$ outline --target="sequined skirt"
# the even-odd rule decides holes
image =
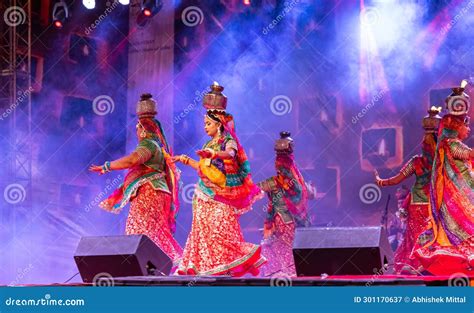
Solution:
[[[292,248],[295,234],[295,222],[285,223],[278,213],[275,217],[273,235],[269,238],[264,240],[262,244],[262,255],[269,261],[262,267],[261,272],[263,276],[287,276],[291,277],[296,276],[296,272],[295,268]]]
[[[126,235],[137,234],[142,234],[147,236],[164,252],[172,259],[175,266],[179,263],[182,253],[182,248],[175,239],[172,234],[170,226],[170,210],[172,198],[170,194],[154,189],[150,183],[146,183],[138,189],[136,197],[131,200],[130,205],[130,210],[126,225]]]
[[[422,271],[423,269],[420,261],[412,254],[419,236],[426,228],[429,221],[429,204],[421,204],[411,203],[411,195],[409,195],[407,200],[407,210],[408,214],[406,223],[406,227],[403,236],[403,240],[395,252],[394,259],[395,264],[394,268],[396,273],[400,273],[405,268],[418,271]]]
[[[179,265],[177,273],[181,275],[222,275],[241,276],[249,272],[255,274],[256,269],[262,265],[266,260],[260,256],[261,248],[257,245],[251,243],[245,242],[241,230],[235,208],[220,202],[214,200],[208,197],[196,189],[193,201],[193,217],[191,230],[187,240],[183,254],[183,259]]]

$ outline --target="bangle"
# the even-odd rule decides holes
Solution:
[[[189,165],[190,158],[188,156],[184,155],[183,154],[184,161],[183,159],[183,164],[187,165],[188,163]]]
[[[111,171],[110,165],[110,161],[106,161],[102,167],[102,173],[106,173]]]

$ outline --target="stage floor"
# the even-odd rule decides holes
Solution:
[[[469,279],[465,277],[454,278],[449,276],[431,276],[389,275],[381,276],[373,275],[371,276],[339,276],[317,277],[296,277],[290,278],[285,276],[268,278],[253,278],[249,277],[241,278],[237,278],[222,276],[151,276],[119,277],[111,278],[107,277],[101,278],[97,281],[96,285],[105,287],[112,286],[182,286],[186,287],[199,286],[273,286],[277,287],[294,286],[455,286],[474,286],[474,276]],[[94,286],[94,284],[82,283],[73,283],[69,284],[31,285],[26,286]]]

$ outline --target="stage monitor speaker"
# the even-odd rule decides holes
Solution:
[[[146,235],[128,235],[126,236],[111,236],[89,237],[82,237],[75,252],[74,257],[77,266],[83,281],[89,283],[94,282],[94,278],[98,279],[100,276],[119,277],[136,276],[159,275],[169,275],[172,267],[172,260],[152,241]]]
[[[297,276],[319,276],[323,274],[332,275],[373,275],[376,273],[385,273],[384,264],[392,264],[392,251],[384,228],[380,226],[373,227],[325,227],[297,228],[293,248],[293,253]]]

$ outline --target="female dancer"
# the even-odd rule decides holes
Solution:
[[[474,150],[465,145],[462,141],[468,138],[470,130],[467,114],[469,109],[469,99],[463,92],[463,88],[453,88],[453,93],[447,100],[448,114],[442,118],[440,127],[438,144],[431,179],[431,196],[432,208],[430,212],[430,222],[426,231],[422,235],[428,242],[415,251],[415,253],[428,271],[436,275],[443,275],[461,272],[471,275],[474,264],[474,176],[472,165],[474,158]]]
[[[402,242],[395,252],[395,263],[394,268],[396,273],[417,271],[421,271],[422,267],[420,262],[412,256],[412,252],[419,235],[423,232],[427,224],[429,215],[429,199],[430,181],[433,159],[436,148],[436,132],[438,128],[440,119],[439,114],[441,108],[433,107],[428,111],[429,115],[423,119],[423,126],[425,133],[422,144],[422,155],[415,156],[410,159],[396,176],[386,179],[381,179],[376,171],[375,176],[376,182],[380,187],[396,185],[412,175],[415,175],[415,183],[412,188],[404,203],[406,218],[406,226]]]
[[[227,99],[222,93],[223,87],[215,84],[211,86],[212,91],[204,96],[204,105],[207,110],[204,120],[204,129],[211,138],[204,146],[202,150],[197,151],[200,161],[194,160],[184,154],[173,159],[190,166],[196,170],[200,178],[195,190],[193,201],[193,218],[191,231],[188,237],[183,254],[183,259],[178,268],[177,273],[183,275],[224,275],[241,276],[249,272],[254,275],[258,275],[258,269],[266,260],[260,256],[261,248],[257,245],[245,242],[240,227],[238,220],[239,215],[249,210],[254,202],[260,194],[258,187],[252,182],[249,165],[246,155],[235,133],[232,116],[225,112]]]
[[[275,148],[276,154],[275,167],[278,175],[267,179],[257,184],[261,190],[267,193],[270,201],[268,205],[267,214],[264,225],[264,239],[262,245],[262,253],[269,262],[262,267],[262,275],[269,276],[275,274],[281,274],[289,276],[296,276],[293,254],[292,249],[296,226],[310,226],[307,209],[307,199],[315,197],[314,187],[306,184],[294,161],[293,150],[293,141],[290,137],[290,132],[280,132],[280,139],[276,141]]]
[[[150,94],[143,94],[137,105],[137,113],[139,120],[136,126],[136,134],[140,143],[130,155],[111,162],[107,161],[101,166],[92,165],[89,170],[103,174],[115,170],[129,169],[124,181],[114,193],[100,204],[102,208],[113,213],[119,213],[128,202],[131,202],[129,215],[126,224],[126,234],[145,234],[158,245],[173,261],[175,267],[178,263],[182,254],[182,249],[172,235],[175,228],[175,217],[178,209],[177,184],[179,176],[170,155],[171,151],[163,132],[160,122],[154,118],[156,114],[156,103]]]

